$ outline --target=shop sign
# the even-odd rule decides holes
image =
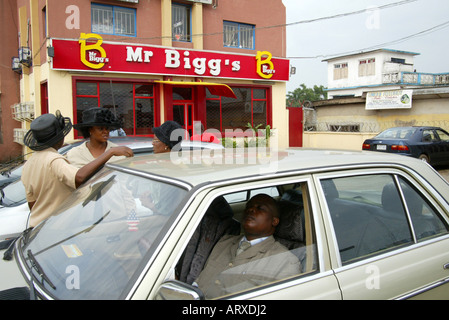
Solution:
[[[396,109],[410,109],[412,106],[412,98],[413,90],[393,90],[391,91],[368,92],[366,98],[366,110]]]
[[[121,44],[109,42],[104,42],[101,36],[97,34],[88,34],[82,33],[79,40],[52,39],[52,45],[54,49],[54,56],[52,60],[52,69],[57,70],[80,71],[92,71],[164,75],[202,77],[234,78],[239,79],[285,81],[289,81],[289,59],[275,58],[267,51],[260,51],[255,55],[247,55],[162,47],[133,44]]]

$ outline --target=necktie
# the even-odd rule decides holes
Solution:
[[[245,240],[243,241],[242,241],[237,251],[237,255],[238,255],[247,249],[251,246],[250,242],[249,242]]]

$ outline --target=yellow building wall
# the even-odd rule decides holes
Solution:
[[[421,97],[414,99],[411,109],[399,109],[379,110],[373,111],[365,110],[365,105],[362,103],[356,103],[344,105],[333,105],[317,107],[317,122],[321,124],[319,127],[324,128],[323,123],[334,124],[360,124],[361,132],[332,132],[321,129],[321,131],[306,131],[303,135],[303,147],[316,148],[333,148],[349,150],[361,150],[363,141],[374,136],[387,128],[399,126],[434,126],[442,128],[449,132],[449,98],[440,98],[433,96],[431,97]]]

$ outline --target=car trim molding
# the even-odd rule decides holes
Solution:
[[[412,298],[416,296],[424,293],[430,290],[434,289],[438,287],[449,283],[449,278],[446,278],[444,279],[429,285],[416,290],[407,294],[397,297],[396,300],[404,300]]]

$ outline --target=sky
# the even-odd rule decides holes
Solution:
[[[414,57],[414,67],[417,72],[438,73],[449,73],[449,0],[283,0],[287,15],[287,56],[290,60],[290,64],[296,68],[296,74],[290,76],[290,80],[287,84],[287,92],[292,91],[304,83],[307,87],[311,88],[315,85],[327,87],[327,63],[322,60],[336,56],[381,48],[414,52],[420,54]]]

